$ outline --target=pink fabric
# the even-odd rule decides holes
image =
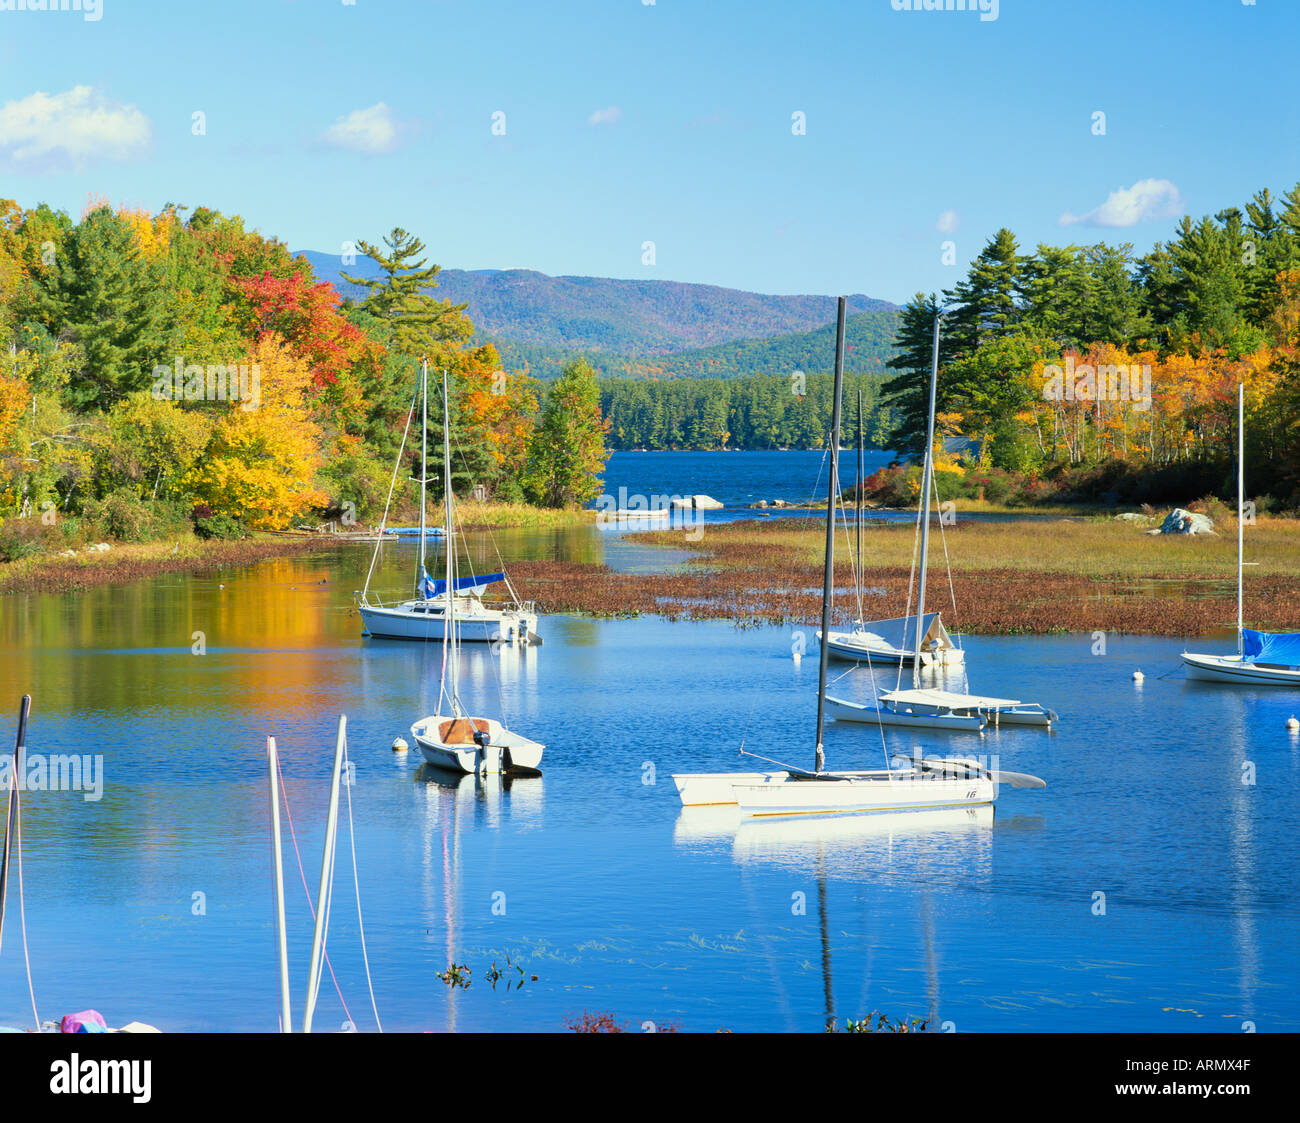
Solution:
[[[74,1014],[70,1014],[63,1017],[60,1024],[60,1032],[67,1033],[87,1032],[85,1027],[88,1023],[92,1023],[102,1028],[106,1028],[106,1023],[102,1015],[97,1011],[91,1009]]]

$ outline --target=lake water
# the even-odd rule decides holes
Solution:
[[[137,1018],[168,1030],[275,1030],[278,1021],[264,738],[277,737],[304,874],[285,830],[294,1019],[300,1019],[312,928],[302,879],[316,892],[335,725],[347,713],[354,782],[349,788],[365,934],[379,1015],[386,1030],[557,1030],[582,1011],[609,1011],[629,1025],[678,1023],[684,1030],[820,1030],[829,1016],[932,1016],[960,1031],[1075,1030],[1294,1031],[1300,1028],[1295,951],[1300,930],[1300,874],[1291,858],[1300,824],[1300,741],[1283,728],[1300,695],[1189,683],[1177,669],[1180,640],[1112,637],[1103,657],[1085,637],[966,638],[972,690],[1040,701],[1062,714],[1057,732],[1009,728],[982,738],[828,725],[828,764],[867,768],[911,747],[996,755],[1003,767],[1042,775],[1046,790],[1001,792],[995,815],[987,812],[745,824],[681,811],[670,773],[740,767],[737,749],[811,765],[817,659],[792,660],[790,629],[737,630],[726,624],[543,617],[541,648],[463,651],[465,700],[547,744],[543,777],[509,784],[442,778],[389,748],[437,699],[441,648],[362,639],[351,592],[362,584],[370,548],[354,544],[202,578],[172,577],[67,596],[6,597],[0,604],[0,734],[11,744],[19,694],[34,694],[28,753],[103,755],[103,796],[36,791],[23,795],[25,919],[40,1017],[96,1007],[115,1025]],[[346,799],[342,811],[329,951],[344,1001],[325,973],[316,1027],[373,1029],[358,932]],[[631,567],[655,561],[613,532],[581,528],[474,538],[478,558],[563,555]],[[0,1024],[31,1024],[16,894],[11,891],[0,966]],[[519,992],[492,988],[483,973],[508,957],[538,979]],[[387,545],[380,586],[404,587],[414,546]],[[712,481],[682,474],[665,486],[733,495],[718,468]],[[472,968],[472,986],[451,990],[435,976],[456,961]],[[859,673],[836,683],[836,692],[865,697],[872,685]],[[1200,641],[1227,651],[1230,637]]]
[[[705,494],[725,505],[723,509],[694,511],[692,516],[705,523],[755,517],[751,506],[761,500],[821,504],[825,502],[829,456],[824,450],[714,452],[617,451],[610,456],[603,477],[604,506],[622,509],[666,505],[673,497]],[[855,450],[841,450],[838,473],[842,490],[854,488],[857,479]],[[864,475],[869,475],[893,461],[897,454],[878,450],[864,450]],[[821,510],[782,511],[784,517],[819,517]],[[877,512],[874,517],[891,519],[903,516],[900,512]]]

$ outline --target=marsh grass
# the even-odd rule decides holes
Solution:
[[[1143,532],[1158,525],[1123,522],[1107,517],[1014,520],[1001,522],[960,518],[941,531],[936,519],[931,530],[931,574],[942,568],[945,541],[954,574],[1007,569],[1091,577],[1119,577],[1165,579],[1203,577],[1236,580],[1236,522],[1219,523],[1216,536],[1149,535]],[[641,542],[693,549],[708,564],[727,566],[752,564],[759,555],[776,551],[792,554],[801,561],[820,565],[824,543],[824,524],[805,520],[761,520],[709,525],[699,543],[686,542],[680,532],[652,531],[635,536]],[[1300,521],[1263,516],[1245,530],[1245,558],[1248,563],[1247,582],[1254,575],[1296,575],[1300,570]],[[874,569],[910,565],[915,541],[914,523],[876,522],[864,526],[863,562],[869,577]],[[853,532],[850,522],[836,535],[837,558],[845,562]]]
[[[1198,635],[1231,625],[1235,619],[1236,526],[1224,526],[1217,537],[1147,536],[1141,526],[1109,519],[1031,520],[997,523],[961,519],[933,536],[929,606],[942,611],[950,628],[981,634],[1093,632]],[[608,616],[655,614],[671,619],[729,619],[739,626],[815,624],[819,616],[824,529],[812,520],[779,519],[708,525],[700,541],[690,542],[681,531],[650,531],[631,536],[638,542],[693,551],[695,561],[657,574],[618,574],[603,566],[550,561],[516,563],[511,576],[523,596],[536,600],[543,611]],[[1300,559],[1300,522],[1264,517],[1246,532],[1246,560],[1260,563],[1247,569],[1247,623],[1258,628],[1300,629],[1300,597],[1295,578]],[[900,616],[907,606],[914,526],[875,523],[864,535],[865,592],[861,609],[866,619]],[[852,568],[846,555],[851,528],[837,534],[836,618],[842,626],[856,614]],[[952,566],[951,591],[943,561],[944,539]]]
[[[545,529],[589,524],[595,522],[597,513],[591,510],[538,508],[523,504],[489,502],[479,503],[472,500],[458,500],[455,506],[462,529],[469,531],[506,528]]]

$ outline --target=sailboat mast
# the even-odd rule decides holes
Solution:
[[[820,773],[824,767],[823,735],[825,712],[825,693],[829,651],[830,605],[833,577],[836,491],[838,486],[838,458],[841,416],[841,403],[845,342],[846,297],[840,297],[838,302],[836,351],[834,372],[832,426],[830,444],[824,578],[821,618],[821,634],[817,704],[815,770]]]
[[[415,580],[416,590],[415,595],[417,599],[422,599],[421,585],[425,570],[426,524],[427,442],[427,422],[428,418],[427,399],[427,358],[422,359],[421,378],[422,418],[421,430],[419,542]]]
[[[448,663],[453,711],[458,707],[458,639],[455,617],[455,585],[453,499],[450,446],[449,398],[447,372],[445,367],[442,372],[444,425],[444,443],[445,543],[445,573],[447,606],[445,616],[445,627],[450,649]]]
[[[1239,383],[1238,408],[1238,512],[1237,621],[1237,655],[1244,655],[1243,616],[1243,575],[1244,553],[1244,383]]]
[[[863,412],[862,393],[860,388],[857,393],[857,452],[856,469],[857,477],[855,523],[855,546],[856,568],[859,575],[859,584],[861,584],[860,576],[863,570],[862,559],[862,519],[863,489]]]
[[[932,362],[926,442],[923,466],[921,519],[922,525],[920,569],[915,643],[916,647],[913,665],[913,687],[918,686],[925,611],[925,600],[928,558],[928,547],[930,515],[930,491],[933,468],[933,452],[939,354],[940,325],[943,312],[937,309],[934,324]]]

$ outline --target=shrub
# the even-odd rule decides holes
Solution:
[[[893,507],[906,507],[914,504],[919,494],[920,469],[914,465],[904,467],[900,465],[879,469],[863,481],[862,488],[865,500]]]
[[[1007,504],[1016,489],[1015,483],[1010,473],[997,469],[991,469],[987,472],[977,474],[974,483],[977,488],[982,489],[984,500],[994,504]]]
[[[184,505],[178,501],[160,500],[142,500],[131,488],[124,488],[110,493],[101,499],[88,501],[82,508],[82,525],[96,538],[110,538],[119,542],[132,543],[152,541],[172,536],[185,529]]]
[[[201,503],[195,506],[191,514],[195,534],[202,539],[234,540],[249,537],[249,531],[241,521],[228,514],[214,512],[209,505]]]
[[[12,518],[7,520],[0,520],[0,562],[10,562],[42,552],[46,547],[42,526],[37,520]]]
[[[1193,512],[1206,515],[1215,525],[1235,521],[1235,511],[1213,495],[1209,495],[1188,504],[1187,509]]]

